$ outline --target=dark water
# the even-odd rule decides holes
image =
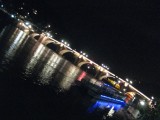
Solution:
[[[87,89],[80,85],[77,79],[82,72],[81,70],[52,51],[40,43],[26,35],[27,34],[15,27],[9,26],[1,30],[0,37],[0,97],[0,120],[24,120],[22,119],[30,120],[78,120],[86,120],[90,119],[101,120],[101,113],[96,113],[92,114],[87,112],[88,107],[92,104],[92,99],[87,93]]]

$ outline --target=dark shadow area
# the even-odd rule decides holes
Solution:
[[[34,37],[36,40],[39,40],[40,36],[41,35],[38,35]]]
[[[57,53],[59,49],[59,46],[55,44],[51,43],[47,44],[46,46],[52,50]]]
[[[97,72],[95,67],[93,65],[89,64],[85,64],[81,66],[81,69],[86,72],[92,76],[95,76]]]
[[[66,59],[72,63],[74,64],[76,62],[76,58],[74,54],[72,52],[69,52],[65,53],[61,56]]]

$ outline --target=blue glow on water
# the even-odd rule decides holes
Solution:
[[[114,102],[126,103],[124,101],[117,99],[106,96],[102,95],[101,94],[100,98],[104,98]]]
[[[105,101],[97,100],[95,104],[94,104],[90,107],[88,108],[88,112],[91,113],[95,111],[97,109],[102,109],[100,110],[108,109],[112,109],[110,108],[114,107],[114,110],[117,111],[121,109],[122,107],[123,109],[123,105],[115,103]]]
[[[117,111],[122,108],[126,105],[125,101],[117,99],[103,95],[100,95],[100,98],[103,99],[103,100],[97,100],[92,106],[88,108],[88,112],[91,113],[95,111],[97,109],[103,109],[101,110],[106,109],[112,109],[110,108],[114,107],[114,110]],[[105,102],[104,100],[105,99]]]

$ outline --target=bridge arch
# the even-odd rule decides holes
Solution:
[[[68,49],[63,49],[65,50],[61,50],[59,53],[59,55],[60,55],[69,61],[74,64],[76,63],[78,57],[74,54],[74,52]]]
[[[100,81],[104,79],[107,79],[109,77],[105,75],[101,76],[100,76],[98,80],[100,80]]]
[[[37,33],[32,33],[30,36],[35,39],[38,40],[40,39],[41,35]]]
[[[67,53],[71,53],[74,54],[71,50],[65,49],[63,50],[62,50],[58,53],[63,56],[63,55]]]
[[[54,39],[51,39],[47,37],[47,38],[43,40],[43,44],[46,45],[51,43],[54,44],[59,44],[55,42],[57,41],[54,41]]]
[[[94,64],[91,63],[87,61],[82,61],[84,62],[80,62],[78,65],[81,69],[92,76],[96,76],[97,72],[98,72]]]
[[[78,62],[78,67],[82,67],[80,66],[87,64],[92,64],[88,61],[83,61],[79,63]]]
[[[46,45],[46,46],[55,52],[58,53],[58,52],[60,48],[60,46],[59,45],[52,42],[51,42],[47,44]]]

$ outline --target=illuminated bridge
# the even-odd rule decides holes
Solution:
[[[67,60],[71,63],[79,68],[83,71],[81,75],[77,78],[77,81],[81,82],[84,86],[89,88],[89,94],[94,97],[97,101],[94,105],[89,108],[89,111],[92,112],[95,108],[99,107],[103,108],[104,107],[108,108],[112,111],[109,111],[109,115],[111,114],[113,109],[116,111],[123,107],[123,108],[127,106],[127,109],[136,119],[139,113],[138,111],[135,107],[134,109],[135,103],[133,106],[133,102],[134,102],[136,98],[139,101],[135,105],[139,104],[143,105],[146,104],[150,106],[152,102],[152,99],[151,99],[141,92],[134,87],[132,85],[132,81],[131,81],[127,79],[125,80],[116,75],[109,71],[108,67],[104,65],[100,65],[89,59],[87,54],[83,52],[78,52],[70,47],[68,43],[62,40],[61,42],[52,38],[51,34],[50,34],[46,32],[38,32],[36,26],[30,22],[25,20],[22,20],[11,15],[11,18],[14,19],[16,27],[27,35],[32,40],[34,40],[46,47],[50,48],[54,52],[58,55]],[[85,78],[86,74],[90,76],[91,79]],[[24,34],[19,34],[17,35],[21,37]],[[38,49],[39,53],[42,49]]]

